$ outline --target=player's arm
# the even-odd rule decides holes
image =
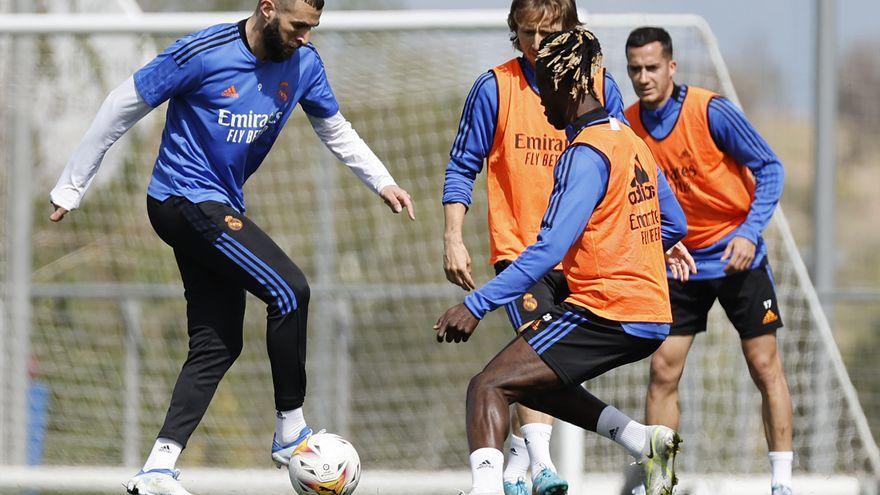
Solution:
[[[661,236],[664,250],[668,250],[683,239],[687,233],[687,224],[684,212],[662,171],[658,165],[657,170],[658,200],[660,205],[661,225]]]
[[[618,120],[628,125],[630,125],[625,115],[625,108],[621,92],[615,80],[607,68],[604,72],[604,87],[605,109],[608,114]]]
[[[691,273],[696,274],[697,268],[693,258],[681,242],[687,234],[687,224],[685,214],[659,166],[657,168],[658,198],[660,206],[661,222],[661,237],[667,263],[672,273],[673,278],[686,282]]]
[[[607,188],[609,167],[604,157],[590,147],[578,145],[565,152],[557,163],[553,190],[537,241],[526,249],[512,264],[481,288],[465,297],[464,303],[449,309],[435,325],[438,341],[460,341],[467,340],[485,314],[521,296],[542,277],[560,263],[573,244],[580,238],[595,208],[603,198]]]
[[[362,181],[367,187],[380,196],[395,214],[406,209],[411,220],[415,220],[414,208],[410,195],[403,189],[399,187],[385,166],[339,111],[339,105],[328,82],[322,61],[315,51],[316,62],[312,66],[311,78],[308,89],[300,102],[315,132],[328,149]]]
[[[444,206],[444,271],[448,280],[466,290],[477,288],[472,278],[470,255],[463,241],[463,225],[466,212],[471,203],[475,179],[482,169],[484,161],[489,154],[494,139],[498,106],[497,89],[497,81],[492,71],[481,75],[474,84],[466,100],[455,139],[450,154],[450,159],[446,167],[442,202]]]
[[[108,149],[137,122],[153,109],[140,96],[136,91],[133,78],[129,78],[109,94],[101,106],[88,130],[71,156],[49,197],[54,208],[49,220],[57,222],[63,219],[66,213],[79,207],[81,200],[92,182]]]
[[[731,156],[741,165],[749,168],[756,180],[755,194],[746,221],[739,227],[724,253],[723,260],[729,260],[728,271],[739,271],[748,269],[753,262],[758,239],[769,223],[782,194],[785,171],[779,159],[766,142],[748,121],[740,109],[726,98],[716,97],[710,102],[708,113],[710,132],[717,146]]]
[[[201,56],[182,58],[176,55],[179,49],[190,40],[185,38],[179,40],[111,92],[103,103],[90,127],[68,162],[50,196],[54,209],[49,219],[56,222],[60,221],[68,211],[78,208],[83,197],[95,176],[108,149],[137,122],[153,109],[171,97],[193,90],[201,81],[203,69]]]

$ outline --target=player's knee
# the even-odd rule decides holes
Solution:
[[[782,368],[781,363],[776,352],[768,352],[749,356],[749,370],[752,377],[755,382],[759,387],[763,388],[777,380],[782,374]]]
[[[191,340],[188,356],[188,361],[193,362],[198,362],[202,366],[213,369],[221,370],[223,373],[231,367],[242,352],[243,344],[240,339],[221,338],[210,341],[200,340]]]
[[[297,306],[298,308],[307,306],[310,299],[310,287],[305,277],[298,277],[290,284],[297,302]]]
[[[310,287],[305,277],[300,274],[291,274],[284,277],[283,296],[270,303],[270,312],[273,304],[278,305],[277,310],[282,314],[287,314],[300,309],[307,308],[310,298]]]
[[[493,382],[489,376],[489,374],[484,371],[472,377],[468,386],[468,397],[479,396],[491,391],[494,387]]]
[[[652,358],[650,369],[650,386],[653,393],[671,393],[677,390],[679,382],[683,372],[683,366],[676,360],[672,360],[665,356],[659,353],[655,353]]]
[[[468,398],[492,394],[502,394],[507,399],[508,403],[513,403],[516,399],[516,394],[510,387],[506,386],[504,377],[487,371],[482,371],[473,377],[470,382],[468,388]]]

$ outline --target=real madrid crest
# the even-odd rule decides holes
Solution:
[[[538,302],[531,293],[526,293],[523,297],[523,307],[525,310],[530,312],[536,310],[538,306]]]
[[[230,230],[237,231],[241,230],[243,226],[243,222],[239,219],[231,215],[227,215],[224,219],[227,225]]]

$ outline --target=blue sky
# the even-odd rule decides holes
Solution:
[[[813,54],[815,39],[814,0],[745,0],[729,1],[707,0],[634,0],[594,1],[579,0],[578,4],[589,12],[606,13],[641,12],[654,13],[696,13],[707,19],[719,40],[722,52],[728,61],[745,60],[756,47],[767,48],[767,58],[785,75],[779,101],[783,106],[801,112],[809,112],[814,68]],[[838,5],[838,32],[841,52],[856,42],[867,40],[880,46],[880,2],[873,0],[839,0]],[[510,0],[398,0],[407,8],[503,8],[509,8]]]

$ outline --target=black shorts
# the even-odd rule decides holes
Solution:
[[[523,296],[505,306],[509,320],[515,332],[520,332],[525,325],[541,317],[551,309],[565,301],[570,294],[564,274],[561,270],[552,270],[531,287]],[[494,266],[497,275],[510,265],[511,261],[499,261]]]
[[[673,318],[670,335],[694,335],[707,330],[707,319],[709,311],[716,299],[720,302],[728,318],[740,334],[741,339],[751,338],[770,333],[783,326],[771,270],[766,260],[762,265],[751,270],[730,275],[723,278],[707,280],[692,280],[685,283],[670,279],[669,286]]]
[[[619,322],[602,318],[592,313],[585,308],[568,303],[563,303],[552,308],[540,318],[536,320],[522,332],[522,336],[566,386],[576,385],[601,375],[615,368],[644,359],[659,348],[663,340],[638,337],[626,333]]]

